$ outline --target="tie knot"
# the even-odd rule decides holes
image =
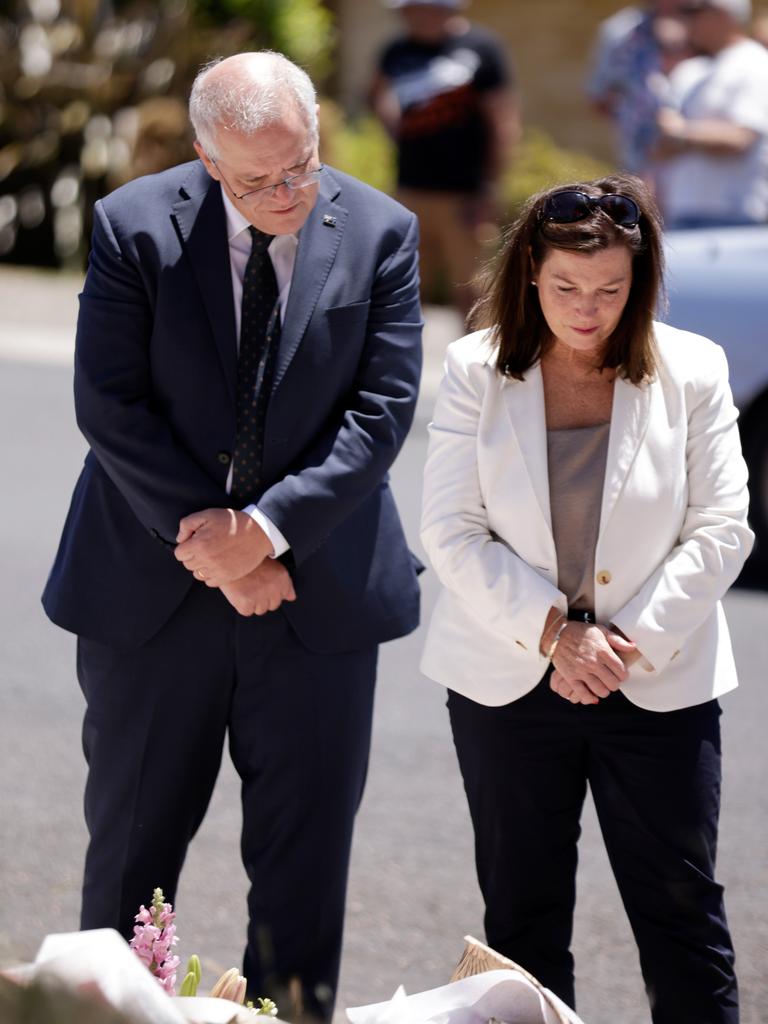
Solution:
[[[249,230],[252,240],[252,248],[251,253],[256,255],[263,256],[266,252],[271,242],[275,236],[264,233],[252,226],[249,226]]]

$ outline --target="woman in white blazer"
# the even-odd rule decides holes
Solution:
[[[533,197],[511,229],[475,316],[486,326],[450,345],[432,424],[424,485],[422,540],[443,587],[428,630],[421,670],[448,688],[450,719],[476,836],[476,856],[489,944],[531,971],[567,1002],[574,1005],[573,961],[570,952],[579,816],[589,783],[612,865],[637,941],[654,1024],[737,1024],[738,1004],[732,947],[714,869],[719,803],[720,752],[718,696],[738,685],[721,599],[749,554],[753,537],[747,523],[747,480],[723,351],[704,338],[655,322],[663,269],[660,222],[654,202],[638,178],[619,176],[556,188]]]

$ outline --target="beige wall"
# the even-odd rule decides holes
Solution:
[[[366,85],[380,47],[398,30],[398,20],[394,12],[390,11],[378,0],[337,0],[336,6],[339,29],[338,64],[336,75],[339,89],[339,98],[345,107],[352,112],[357,112],[364,106]]]

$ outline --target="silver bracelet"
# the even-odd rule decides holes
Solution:
[[[546,656],[549,661],[551,661],[553,657],[561,637],[565,629],[569,624],[570,620],[565,616],[563,616],[564,621],[560,624],[554,637],[553,641],[548,650]]]

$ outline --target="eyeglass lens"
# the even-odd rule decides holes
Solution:
[[[286,178],[282,181],[247,192],[240,196],[240,200],[249,199],[257,201],[274,196],[277,190],[284,186],[291,190],[307,187],[320,179],[322,167],[311,171],[307,171]]]

